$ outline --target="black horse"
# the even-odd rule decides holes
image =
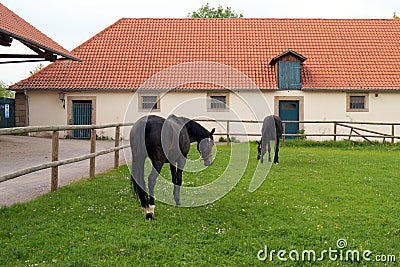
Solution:
[[[268,146],[268,159],[271,163],[271,157],[270,152],[271,150],[270,141],[275,141],[275,145],[274,152],[275,150],[274,160],[274,164],[279,164],[278,152],[279,154],[279,140],[283,133],[283,125],[281,119],[277,116],[271,115],[264,118],[262,129],[262,135],[261,142],[257,141],[258,145],[258,153],[257,160],[260,160],[263,164],[263,157],[266,152],[266,146]]]
[[[135,191],[139,198],[143,213],[146,213],[146,218],[151,220],[154,216],[154,210],[155,206],[154,197],[154,189],[157,177],[158,177],[164,163],[169,163],[174,187],[173,195],[176,205],[180,206],[180,187],[182,184],[182,172],[186,162],[186,157],[190,148],[190,143],[197,142],[197,148],[201,155],[205,166],[209,166],[212,162],[212,148],[214,144],[213,137],[214,129],[209,132],[198,123],[187,118],[171,115],[166,119],[154,115],[150,115],[141,118],[132,127],[130,134],[130,142],[132,154],[132,164],[131,181]],[[152,163],[152,169],[148,179],[148,194],[146,190],[146,184],[144,178],[144,166],[146,157],[149,157]]]

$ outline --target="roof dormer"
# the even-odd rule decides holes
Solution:
[[[307,58],[289,49],[285,52],[275,57],[270,61],[269,65],[274,66],[278,66],[275,68],[277,71],[276,75],[277,79],[277,85],[279,89],[287,90],[290,89],[301,89],[302,85],[301,80],[301,72],[302,64]]]

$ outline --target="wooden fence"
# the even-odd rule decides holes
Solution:
[[[64,165],[90,159],[89,177],[95,177],[95,157],[114,152],[114,166],[116,169],[119,165],[119,158],[120,150],[129,147],[129,145],[120,145],[121,135],[121,127],[132,126],[134,123],[119,123],[117,124],[95,125],[46,126],[6,128],[0,130],[0,135],[24,134],[34,132],[52,132],[52,151],[51,162],[42,164],[0,176],[0,183],[27,174],[41,170],[51,168],[51,191],[57,190],[58,184],[58,167]],[[331,124],[332,133],[323,134],[319,133],[311,133],[283,134],[282,146],[286,137],[290,136],[295,137],[332,137],[335,142],[338,137],[346,137],[350,139],[355,137],[364,139],[370,142],[369,138],[379,138],[383,140],[390,140],[393,144],[396,139],[400,139],[400,136],[395,136],[395,130],[396,126],[400,126],[400,123],[384,123],[362,122],[328,121],[284,121],[284,123],[299,123],[302,127],[305,124]],[[64,131],[79,130],[78,129],[91,130],[90,141],[90,154],[63,160],[59,160],[59,132]],[[226,132],[219,132],[214,135],[225,136],[229,143],[231,136],[261,136],[261,132],[253,133],[247,133],[232,132],[231,127],[233,123],[252,124],[260,124],[261,126],[262,121],[243,120],[220,120],[200,119],[195,121],[203,122],[226,123]],[[115,143],[113,148],[108,149],[96,152],[96,129],[115,128],[115,135],[114,137]],[[362,127],[357,125],[371,125],[388,127],[388,133],[384,133]],[[343,127],[350,130],[349,134],[338,133],[338,127]]]
[[[85,160],[90,159],[89,176],[91,178],[95,176],[95,158],[98,156],[114,152],[114,166],[116,169],[119,165],[119,151],[130,146],[128,145],[120,145],[121,135],[121,127],[126,126],[132,126],[134,123],[117,123],[119,124],[95,125],[86,125],[54,126],[20,127],[12,128],[0,129],[0,135],[24,134],[34,132],[52,132],[52,143],[51,162],[46,163],[20,170],[16,172],[0,176],[0,183],[27,174],[41,170],[51,168],[51,192],[56,191],[58,187],[58,167],[60,166],[78,162]],[[66,131],[77,130],[80,129],[91,130],[90,141],[90,154],[63,160],[59,160],[59,131]],[[108,149],[96,152],[96,129],[115,128],[115,134],[114,138],[115,142],[113,148]]]
[[[391,140],[392,145],[396,139],[400,139],[400,136],[395,134],[395,127],[400,125],[400,123],[388,123],[366,122],[333,121],[283,121],[283,124],[290,123],[297,123],[300,125],[299,129],[304,129],[304,124],[328,124],[333,131],[330,133],[310,133],[306,132],[293,134],[283,133],[282,143],[284,146],[285,137],[332,137],[335,142],[338,137],[345,137],[349,139],[354,138],[361,138],[371,143],[371,138],[380,139],[384,142],[387,140]],[[255,133],[250,133],[232,132],[231,129],[233,123],[252,124],[262,124],[262,121],[246,120],[221,120],[199,119],[198,122],[206,122],[225,123],[226,132],[222,133],[220,132],[214,135],[220,135],[225,136],[229,144],[230,136],[261,136],[261,132]],[[375,131],[367,128],[362,128],[357,125],[382,126],[387,126],[387,133]],[[338,128],[341,127],[349,129],[349,134],[342,133],[338,133]]]

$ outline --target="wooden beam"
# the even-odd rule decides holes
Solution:
[[[57,56],[55,55],[51,52],[44,50],[44,51],[37,47],[27,42],[20,40],[20,42],[24,44],[26,46],[32,50],[40,56],[44,58],[49,61],[54,62],[57,60]]]
[[[50,162],[31,167],[12,173],[6,175],[0,176],[0,183],[9,180],[16,178],[20,176],[24,175],[41,170],[57,166],[60,166],[78,162],[89,159],[95,157],[107,154],[113,152],[117,150],[124,149],[129,147],[129,145],[124,145],[114,148],[112,148],[100,151],[95,153],[89,154],[83,156],[52,162]]]
[[[31,60],[26,60],[14,61],[10,61],[0,62],[0,64],[4,64],[19,63],[26,63],[39,62],[48,61],[44,59],[33,59]]]
[[[117,147],[119,147],[120,143],[119,144],[120,138],[120,126],[116,126],[118,127],[115,127],[115,142],[114,146]],[[114,167],[116,170],[119,166],[119,158],[120,154],[119,150],[116,150],[114,154]]]
[[[56,162],[58,161],[59,149],[59,132],[57,131],[53,131],[52,136],[52,162]],[[52,167],[51,168],[51,192],[55,192],[57,190],[58,186],[58,166],[54,166]]]
[[[9,47],[9,45],[10,47],[13,40],[12,37],[6,34],[0,32],[0,45]]]
[[[96,149],[96,129],[93,129],[89,132],[91,132],[90,141],[90,153],[93,154],[95,153]],[[95,157],[91,158],[90,157],[89,177],[91,178],[95,177]]]
[[[28,58],[43,58],[42,56],[33,54],[0,54],[0,58],[25,58],[23,59]]]

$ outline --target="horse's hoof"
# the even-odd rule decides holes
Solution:
[[[154,218],[154,213],[147,213],[146,215],[146,219],[149,220],[153,220]]]

